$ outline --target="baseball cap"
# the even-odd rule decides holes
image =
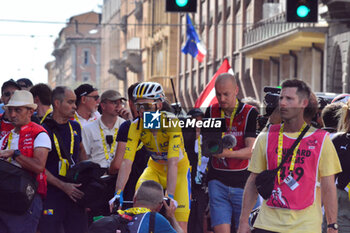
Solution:
[[[91,85],[89,84],[84,84],[80,85],[78,88],[77,87],[74,91],[75,94],[77,99],[77,103],[80,103],[81,97],[86,96],[94,91],[96,91],[98,90]]]
[[[103,93],[101,96],[101,102],[105,101],[103,100],[108,100],[112,101],[119,100],[121,99],[126,101],[126,98],[122,96],[121,95],[118,91],[112,90],[108,90],[104,92]]]

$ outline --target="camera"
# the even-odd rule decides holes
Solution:
[[[266,93],[264,97],[264,103],[266,106],[266,112],[265,116],[267,117],[270,116],[275,109],[278,105],[279,98],[281,90],[282,89],[275,87],[271,87],[268,86],[264,87],[264,92]]]
[[[224,118],[215,118],[216,121],[221,121],[221,127],[219,128],[210,127],[208,128],[202,128],[201,132],[202,136],[202,143],[201,148],[202,146],[202,152],[203,156],[209,157],[215,154],[219,154],[222,153],[224,147],[223,146],[222,133],[227,131],[226,130],[226,123]]]
[[[166,210],[164,206],[164,204],[159,212],[161,214],[165,217],[166,217]],[[170,202],[171,202],[170,198],[166,197],[163,198],[163,199],[166,203],[169,207],[170,206]]]

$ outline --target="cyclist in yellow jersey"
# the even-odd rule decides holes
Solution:
[[[115,197],[110,201],[111,209],[115,199],[119,200],[121,205],[123,201],[123,190],[129,176],[139,141],[150,151],[151,157],[148,162],[148,166],[144,171],[136,186],[136,190],[145,180],[153,180],[161,184],[167,191],[167,196],[179,204],[175,212],[175,216],[184,232],[187,232],[187,223],[190,210],[190,175],[189,162],[185,151],[181,128],[177,127],[164,127],[161,125],[160,129],[145,129],[143,126],[143,112],[156,112],[162,109],[164,100],[164,93],[161,85],[153,82],[145,82],[140,84],[134,89],[133,96],[136,101],[136,107],[139,112],[140,118],[132,122],[128,134],[128,140],[126,146],[124,158],[119,171],[117,180]],[[160,112],[161,123],[168,115],[166,112]],[[175,123],[178,119],[171,119]]]

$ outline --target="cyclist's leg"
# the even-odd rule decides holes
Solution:
[[[190,212],[190,206],[191,184],[191,175],[189,167],[187,169],[181,168],[178,171],[177,177],[176,188],[174,198],[178,203],[178,207],[175,212],[175,216],[181,227],[184,231],[185,232],[187,232],[187,227],[188,219]]]
[[[150,166],[148,166],[144,171],[137,182],[136,187],[135,185],[135,190],[137,190],[144,181],[148,180],[152,180],[158,183],[159,183],[164,187],[161,183],[159,177],[159,176],[156,170]]]

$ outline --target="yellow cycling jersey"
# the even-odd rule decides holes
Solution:
[[[135,153],[138,145],[139,139],[150,153],[151,158],[156,162],[160,164],[166,164],[168,158],[179,157],[179,162],[186,159],[188,162],[186,151],[185,153],[183,138],[181,128],[177,126],[173,127],[163,127],[161,123],[161,128],[153,132],[149,129],[143,129],[143,119],[137,119],[131,123],[128,133],[128,137],[126,147],[124,158],[129,160],[134,161]],[[161,122],[166,117],[166,113],[161,113]],[[177,121],[177,119],[172,119],[172,121]]]

